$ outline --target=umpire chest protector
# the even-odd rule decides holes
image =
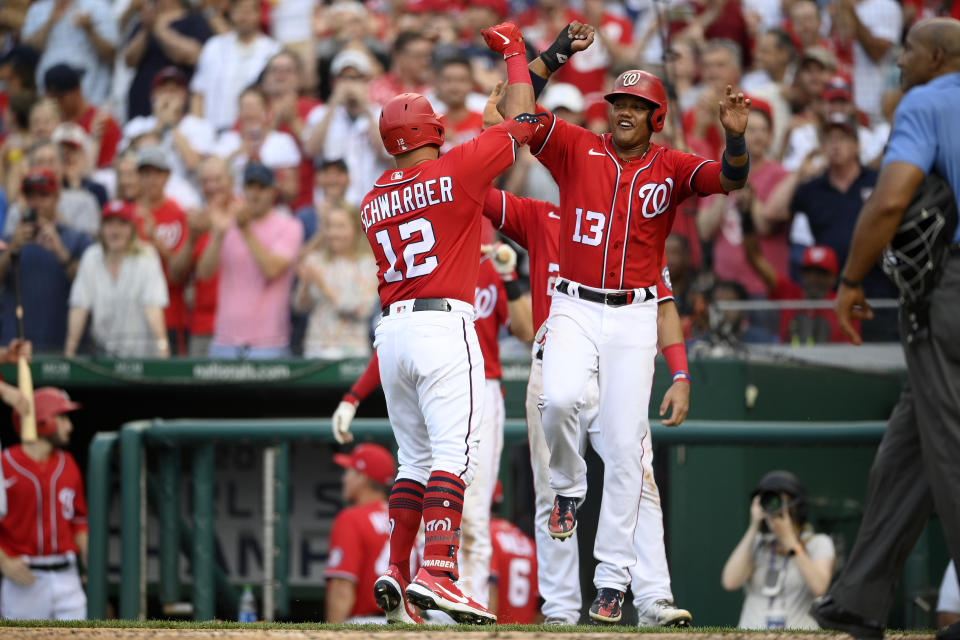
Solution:
[[[906,210],[894,237],[883,253],[882,268],[897,288],[900,295],[900,303],[908,308],[916,308],[922,304],[936,285],[958,222],[957,205],[951,185],[935,173],[929,173],[923,180]]]

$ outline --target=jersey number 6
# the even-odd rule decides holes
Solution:
[[[432,250],[436,242],[434,231],[431,223],[426,218],[417,218],[398,225],[398,229],[401,242],[409,240],[416,234],[420,234],[420,240],[403,245],[402,255],[405,266],[405,272],[401,273],[399,262],[390,237],[389,229],[382,229],[376,232],[375,238],[383,251],[387,262],[390,266],[383,274],[384,281],[388,283],[398,282],[406,278],[420,277],[431,273],[438,265],[437,256],[429,256],[418,263],[418,258]]]

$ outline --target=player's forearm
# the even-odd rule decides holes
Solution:
[[[672,301],[665,301],[658,305],[657,327],[658,329],[658,342],[661,349],[677,343],[684,343],[684,336],[682,326],[676,304]]]
[[[510,324],[510,332],[518,339],[524,342],[529,343],[533,341],[535,333],[532,322],[532,312],[530,295],[525,293],[518,298],[508,302],[508,312]]]
[[[88,542],[89,538],[87,529],[74,533],[74,541],[79,551],[81,564],[86,567],[88,564]]]

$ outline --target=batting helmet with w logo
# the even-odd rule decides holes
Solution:
[[[662,130],[664,125],[667,111],[667,96],[663,84],[654,74],[640,70],[628,70],[618,77],[611,92],[604,96],[607,101],[613,103],[616,97],[623,95],[638,97],[651,104],[651,110],[648,122],[651,131],[658,132]]]

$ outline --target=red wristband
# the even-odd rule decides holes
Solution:
[[[527,84],[532,86],[529,69],[527,65],[526,56],[517,54],[506,58],[508,84]]]
[[[349,391],[342,397],[341,401],[351,404],[355,407],[358,407],[360,400],[352,391]]]
[[[674,380],[683,379],[690,380],[686,351],[684,343],[680,342],[668,345],[662,349],[663,354],[669,369]]]

